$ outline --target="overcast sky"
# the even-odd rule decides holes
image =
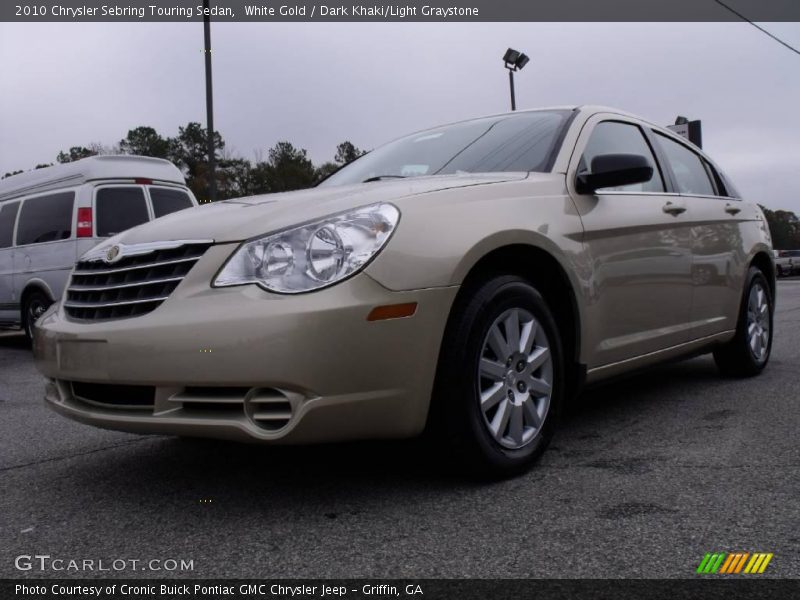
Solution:
[[[725,169],[747,197],[773,208],[800,210],[800,58],[749,25],[736,23],[577,24],[529,23],[468,24],[450,23],[214,23],[212,31],[216,127],[232,152],[250,159],[283,138],[307,150],[316,164],[332,158],[338,142],[348,139],[365,150],[410,131],[463,118],[504,111],[508,109],[508,83],[501,57],[508,45],[527,52],[533,59],[516,78],[519,107],[599,103],[622,108],[661,124],[671,124],[677,114],[702,119],[705,150]],[[198,23],[1,23],[0,28],[0,63],[3,67],[0,101],[0,173],[54,161],[58,151],[74,145],[115,144],[137,125],[149,125],[168,137],[189,121],[205,122],[202,24]],[[800,23],[769,23],[765,27],[800,48]]]

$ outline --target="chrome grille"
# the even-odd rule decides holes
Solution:
[[[90,321],[118,319],[139,316],[155,310],[172,292],[210,246],[210,241],[196,242],[168,242],[127,246],[119,245],[121,257],[109,262],[104,259],[107,248],[100,252],[90,253],[77,263],[72,273],[64,305],[67,316],[77,320]]]

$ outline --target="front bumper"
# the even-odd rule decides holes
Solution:
[[[71,322],[60,309],[44,316],[35,327],[34,352],[38,369],[49,379],[45,400],[55,411],[78,421],[117,430],[281,443],[308,443],[354,439],[409,437],[420,433],[425,424],[442,335],[457,287],[391,292],[363,273],[335,286],[312,293],[289,296],[270,294],[255,286],[212,289],[208,282],[236,245],[228,244],[211,247],[166,301],[151,313],[134,318],[90,323]],[[367,322],[367,316],[375,306],[417,302],[413,317]],[[114,396],[122,385],[152,391],[152,402],[132,407]],[[89,398],[82,383],[94,384]]]

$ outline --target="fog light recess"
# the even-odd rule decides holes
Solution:
[[[259,428],[268,431],[277,431],[288,425],[303,398],[300,394],[272,388],[253,388],[247,395],[245,399],[245,412],[248,418]]]

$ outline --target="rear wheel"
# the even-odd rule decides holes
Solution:
[[[553,316],[543,297],[529,282],[516,276],[496,276],[476,287],[455,306],[445,334],[437,379],[434,401],[435,434],[441,436],[453,456],[470,471],[485,475],[507,475],[522,471],[540,457],[551,439],[563,392],[563,363],[559,333]]]
[[[729,342],[717,348],[713,354],[716,364],[722,373],[729,376],[747,377],[759,374],[767,364],[771,352],[773,325],[773,300],[768,283],[762,271],[752,266],[748,274],[746,290],[739,316],[735,338]]]
[[[52,302],[49,297],[40,291],[35,290],[26,295],[22,309],[22,323],[25,334],[28,340],[31,341],[33,337],[33,327],[36,321],[51,306]]]

